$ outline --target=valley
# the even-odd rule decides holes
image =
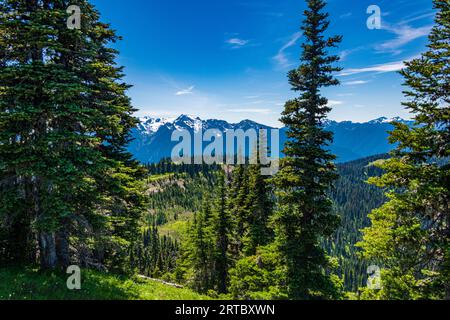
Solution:
[[[173,265],[163,271],[147,270],[150,275],[161,277],[166,280],[181,282],[188,281],[179,274],[179,264],[183,264],[183,253],[189,237],[189,231],[195,218],[195,213],[200,211],[202,206],[202,199],[211,195],[217,182],[219,167],[202,166],[209,169],[203,171],[202,167],[198,166],[194,169],[189,166],[184,167],[175,165],[169,166],[170,160],[164,160],[160,163],[151,165],[149,183],[148,187],[152,190],[158,188],[160,192],[151,194],[150,214],[147,219],[157,230],[160,237],[177,241],[180,246],[174,253],[175,257]],[[355,246],[362,238],[360,230],[371,225],[367,215],[374,209],[383,204],[385,200],[382,190],[367,184],[367,179],[372,176],[377,176],[381,174],[380,170],[371,165],[376,160],[386,158],[386,156],[380,155],[340,164],[337,166],[340,177],[336,183],[335,187],[330,191],[330,195],[334,202],[334,211],[341,216],[341,225],[331,238],[323,240],[323,247],[328,251],[330,255],[338,259],[340,265],[338,273],[344,282],[345,290],[355,292],[366,285],[369,262],[358,258],[358,250]]]

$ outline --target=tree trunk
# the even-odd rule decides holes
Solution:
[[[42,269],[55,269],[57,262],[56,248],[55,241],[55,237],[54,233],[40,232],[39,237],[40,260]]]
[[[70,265],[69,248],[69,239],[68,233],[67,226],[65,222],[63,222],[63,225],[61,229],[57,232],[55,236],[56,240],[56,254],[58,262],[58,266],[64,269],[65,269]]]
[[[10,229],[9,233],[9,237],[8,241],[9,245],[8,255],[12,262],[16,264],[24,264],[33,263],[35,262],[31,259],[32,255],[32,242],[30,239],[31,229],[29,224],[22,215],[24,214],[20,212],[20,216],[16,218]]]

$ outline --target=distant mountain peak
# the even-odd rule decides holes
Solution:
[[[400,117],[386,118],[388,117],[381,117],[379,118],[378,118],[368,122],[370,124],[379,124],[386,123],[390,124],[394,122],[407,123],[411,122],[408,120],[406,120]]]
[[[139,119],[141,123],[138,125],[138,129],[143,132],[147,134],[152,134],[158,131],[161,127],[171,123],[177,118],[172,118],[154,117],[146,116]]]
[[[176,118],[175,122],[182,121],[200,121],[202,120],[198,117],[193,115],[183,114],[182,114],[177,118]]]

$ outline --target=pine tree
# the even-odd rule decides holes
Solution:
[[[107,24],[99,22],[99,14],[87,0],[72,1],[2,0],[0,6],[0,132],[0,217],[8,222],[10,252],[17,252],[15,262],[33,261],[39,255],[42,268],[66,267],[73,259],[81,265],[109,262],[113,267],[118,257],[124,258],[130,245],[137,237],[137,217],[141,214],[144,201],[138,179],[144,172],[124,149],[131,129],[138,121],[131,115],[134,111],[126,94],[130,86],[121,82],[122,68],[115,65],[117,51],[107,46],[119,39]],[[80,30],[67,28],[68,5],[79,5],[82,15]],[[94,253],[89,249],[88,242],[95,243]],[[36,238],[40,250],[34,251]]]
[[[241,253],[243,246],[243,239],[247,225],[248,217],[247,202],[246,200],[248,192],[248,177],[247,170],[245,165],[235,165],[232,170],[230,182],[227,188],[227,210],[229,210],[233,223],[230,229],[232,230],[233,234],[230,240],[231,251],[234,258],[238,259]]]
[[[215,249],[215,245],[211,223],[212,214],[211,209],[211,205],[208,197],[206,197],[203,206],[202,211],[195,216],[194,222],[191,233],[190,242],[190,262],[194,271],[194,280],[193,288],[200,293],[207,293],[209,289],[213,289],[213,274],[214,266],[213,261]]]
[[[220,172],[216,189],[217,194],[213,210],[213,228],[215,236],[216,247],[214,260],[216,285],[219,293],[227,293],[228,277],[228,271],[231,264],[229,250],[230,240],[230,236],[232,232],[232,221],[230,213],[227,207],[227,184],[225,176],[223,172]]]
[[[382,276],[383,291],[378,292],[378,297],[384,299],[407,299],[450,298],[450,191],[450,166],[448,161],[450,154],[450,110],[449,106],[450,78],[450,2],[446,0],[434,0],[434,6],[437,11],[436,22],[429,38],[428,50],[419,58],[406,62],[406,67],[401,73],[405,79],[407,101],[403,105],[414,115],[415,125],[411,128],[401,123],[395,123],[395,129],[389,138],[392,143],[398,144],[398,148],[392,154],[392,158],[377,164],[386,172],[382,177],[370,180],[373,184],[391,191],[387,194],[390,201],[370,214],[372,226],[364,230],[364,240],[360,245],[364,250],[365,258],[380,262],[385,269]]]
[[[251,164],[248,169],[248,185],[246,198],[247,218],[245,236],[243,240],[244,245],[243,250],[246,256],[255,254],[258,247],[268,245],[273,239],[273,233],[269,226],[269,220],[273,213],[273,194],[267,178],[261,175],[261,170],[262,166],[259,164]]]
[[[300,67],[289,72],[289,81],[294,91],[300,92],[299,98],[288,101],[285,106],[281,121],[288,129],[287,135],[288,139],[284,151],[286,158],[281,161],[281,170],[274,180],[277,189],[278,209],[275,215],[276,236],[287,267],[288,294],[291,299],[335,298],[335,286],[327,272],[330,262],[320,244],[323,237],[331,236],[338,224],[338,217],[331,212],[332,204],[326,193],[337,177],[333,161],[335,157],[327,149],[332,140],[332,133],[324,130],[324,122],[331,109],[328,105],[328,100],[320,94],[321,88],[338,85],[338,80],[333,77],[332,73],[341,70],[333,65],[340,58],[329,54],[327,49],[335,47],[341,40],[340,36],[327,38],[323,35],[329,26],[328,14],[323,12],[326,3],[322,0],[309,0],[302,28],[304,40]]]

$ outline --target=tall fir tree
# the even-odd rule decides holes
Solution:
[[[414,116],[415,124],[412,128],[397,122],[389,140],[398,145],[390,159],[378,162],[378,166],[384,170],[385,174],[379,178],[371,179],[372,184],[389,190],[388,196],[390,200],[385,205],[371,213],[372,226],[364,230],[364,241],[358,245],[363,248],[365,257],[370,260],[379,261],[385,269],[382,274],[382,283],[383,289],[377,292],[377,297],[383,299],[415,299],[450,298],[450,167],[449,163],[450,149],[450,42],[450,2],[446,0],[434,0],[434,6],[437,12],[434,26],[429,37],[428,50],[419,58],[406,62],[406,67],[401,72],[408,87],[404,93],[407,99],[404,105]]]
[[[220,172],[216,189],[216,197],[213,209],[213,228],[215,236],[215,243],[216,247],[214,259],[214,267],[216,287],[218,292],[222,294],[227,293],[228,280],[228,271],[231,263],[230,256],[230,239],[232,232],[232,224],[233,222],[229,211],[227,207],[227,180],[223,172]]]
[[[333,77],[333,73],[341,69],[332,65],[339,60],[338,56],[329,54],[328,50],[336,46],[342,40],[342,36],[326,37],[324,34],[329,27],[328,14],[323,12],[326,2],[322,0],[308,0],[302,27],[304,42],[302,46],[301,65],[289,73],[289,81],[293,90],[300,93],[299,98],[288,101],[285,106],[281,121],[288,129],[284,153],[287,157],[281,160],[281,168],[274,180],[278,202],[278,206],[275,216],[276,238],[287,267],[287,286],[288,296],[292,299],[336,298],[336,288],[327,270],[330,265],[330,260],[320,245],[322,238],[332,235],[339,222],[338,217],[332,213],[332,203],[326,194],[337,177],[334,163],[335,157],[327,150],[333,138],[332,133],[324,130],[325,120],[331,109],[326,98],[321,95],[321,88],[338,85],[339,81]]]
[[[262,167],[261,164],[251,164],[248,169],[248,183],[246,201],[247,218],[245,232],[243,239],[243,251],[245,256],[254,255],[258,247],[268,245],[273,239],[273,232],[269,227],[269,222],[273,212],[274,203],[273,202],[273,191],[268,181],[269,179],[261,174]]]
[[[233,223],[231,227],[233,235],[230,240],[231,251],[234,258],[238,259],[241,253],[243,246],[243,239],[248,218],[248,208],[246,199],[248,192],[248,173],[245,165],[236,165],[231,169],[230,182],[227,188],[227,209],[230,212]]]
[[[117,51],[107,46],[119,39],[108,25],[99,21],[99,14],[87,0],[0,0],[0,134],[0,218],[8,234],[8,250],[14,262],[32,262],[39,257],[42,268],[66,267],[71,261],[86,265],[109,263],[112,267],[117,266],[117,258],[126,259],[127,248],[138,236],[136,227],[145,201],[138,180],[144,172],[125,150],[130,131],[137,121],[132,115],[134,111],[126,94],[129,86],[121,81],[123,75],[121,67],[116,66],[115,59]],[[77,5],[81,11],[81,29],[69,29],[66,24],[70,15],[66,12],[69,5]],[[39,249],[34,251],[37,241]]]
[[[200,293],[207,293],[209,290],[214,288],[214,263],[215,241],[211,223],[212,214],[211,209],[211,204],[209,199],[206,195],[201,212],[195,215],[190,237],[190,252],[189,259],[194,272],[193,281],[193,288]]]

